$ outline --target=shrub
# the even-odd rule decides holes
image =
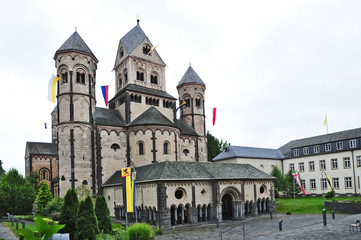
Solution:
[[[328,199],[331,198],[335,196],[335,192],[333,191],[329,191],[331,192],[326,192],[328,193],[324,196]]]
[[[79,206],[77,195],[74,189],[69,189],[66,194],[64,200],[64,204],[61,211],[59,223],[62,224],[66,224],[66,226],[59,232],[64,233],[69,233],[70,237],[70,239],[74,239],[74,238],[76,227],[77,218]]]
[[[52,194],[49,189],[48,185],[46,182],[42,182],[40,186],[38,194],[37,193],[36,204],[37,207],[36,212],[37,214],[44,215],[44,210],[48,203],[49,202],[53,199]]]
[[[108,234],[102,233],[96,236],[96,240],[128,240],[128,237],[126,231],[121,229],[115,230],[113,234]]]
[[[129,227],[128,226],[127,232],[129,239],[130,240],[150,240],[154,238],[154,233],[151,226],[145,223],[138,223],[134,224]]]
[[[59,221],[60,217],[60,212],[56,212],[51,214],[51,219],[54,221]]]
[[[53,213],[60,212],[62,211],[62,209],[64,202],[64,198],[59,197],[51,200],[44,209],[44,214],[45,216],[49,216]]]
[[[95,208],[95,212],[98,222],[99,231],[103,231],[105,233],[111,233],[112,229],[112,223],[110,217],[110,213],[107,205],[104,196],[100,195],[96,198]]]
[[[35,220],[37,231],[38,232],[35,232],[29,229],[19,229],[20,234],[23,235],[25,240],[36,240],[49,239],[56,233],[65,226],[63,225],[48,225],[47,222],[40,218],[38,218]]]
[[[75,239],[77,240],[90,239],[88,240],[94,239],[99,232],[97,220],[94,211],[92,199],[89,195],[85,200],[81,202],[79,209]]]

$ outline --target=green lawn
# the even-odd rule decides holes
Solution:
[[[322,210],[324,207],[323,197],[300,197],[295,199],[291,198],[277,198],[276,200],[277,212],[282,213],[284,213],[289,212],[294,213],[313,214],[322,213]],[[354,199],[354,197],[334,197],[336,198],[329,199],[325,199],[325,201],[331,201],[334,199],[338,201],[341,201],[349,199]]]
[[[19,236],[19,234],[17,230],[16,229],[16,224],[14,221],[14,225],[13,227],[11,222],[6,222],[6,223],[12,230],[16,235],[18,238]],[[26,223],[25,228],[28,229],[29,229],[33,231],[37,231],[37,229],[35,225],[27,225]],[[19,229],[22,229],[22,224],[19,223]]]

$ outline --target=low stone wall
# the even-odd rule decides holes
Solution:
[[[332,202],[325,202],[325,207],[332,210],[340,213],[353,214],[357,214],[361,213],[361,203],[350,203]]]

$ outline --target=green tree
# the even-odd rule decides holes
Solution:
[[[228,141],[223,142],[222,138],[220,141],[215,137],[207,131],[207,136],[208,154],[208,159],[209,161],[216,157],[219,154],[225,149],[230,146],[230,143],[226,142]]]
[[[85,200],[80,203],[79,211],[78,215],[77,226],[75,235],[75,239],[78,240],[83,240],[88,239],[90,240],[95,239],[96,236],[99,232],[97,220],[94,211],[92,199],[89,195]]]
[[[75,189],[68,189],[64,199],[64,204],[61,211],[60,215],[59,224],[66,224],[65,228],[64,228],[59,232],[64,233],[69,233],[70,237],[70,239],[74,239],[76,228],[77,218],[78,214],[79,204],[77,196]]]
[[[34,171],[29,174],[31,175],[27,177],[27,179],[29,182],[33,187],[35,191],[35,194],[38,194],[40,186],[40,174],[37,172]]]
[[[286,191],[287,195],[293,197],[295,192],[296,196],[298,194],[302,191],[301,190],[298,184],[294,178],[293,173],[295,173],[291,170],[289,170],[285,176],[286,182]],[[299,177],[299,178],[301,182],[301,178],[299,174],[298,173]]]
[[[52,194],[49,189],[48,185],[46,182],[42,182],[40,185],[40,187],[39,191],[37,195],[36,202],[37,209],[36,210],[37,214],[44,215],[44,210],[49,202],[53,199]]]
[[[98,222],[99,231],[103,231],[105,233],[111,233],[112,231],[112,222],[110,218],[110,212],[106,202],[106,200],[103,195],[99,195],[96,199],[95,208],[95,214],[97,218]]]
[[[2,160],[0,160],[0,178],[5,172],[5,171],[2,166]]]
[[[276,178],[275,183],[275,188],[279,191],[286,191],[287,187],[287,183],[285,177],[282,173],[280,169],[276,166],[274,166],[270,174],[272,176]]]
[[[34,202],[36,196],[33,188],[27,180],[15,169],[11,169],[6,173],[4,173],[0,179],[0,212],[8,212],[12,214],[23,214],[28,211],[30,211]]]

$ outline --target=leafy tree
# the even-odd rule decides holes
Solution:
[[[26,212],[31,210],[33,204],[36,196],[33,188],[27,180],[15,169],[11,169],[6,173],[4,173],[0,179],[0,212],[8,212],[12,214],[22,214]]]
[[[47,204],[47,205],[44,209],[44,215],[46,216],[50,216],[52,213],[61,212],[62,208],[64,204],[64,198],[60,197],[58,197],[53,199]]]
[[[79,204],[77,196],[75,189],[68,189],[64,199],[64,204],[61,211],[59,222],[59,224],[66,224],[65,228],[64,228],[59,232],[65,233],[69,233],[70,237],[70,239],[74,239],[76,228],[77,218],[78,214]]]
[[[48,203],[53,199],[52,194],[49,189],[48,184],[45,182],[41,182],[39,192],[36,199],[36,205],[37,207],[36,212],[41,215],[44,215],[44,210]]]
[[[282,173],[280,169],[276,166],[274,166],[270,174],[272,176],[276,178],[275,183],[275,188],[279,191],[286,191],[287,187],[287,183],[285,177]]]
[[[78,215],[77,226],[75,235],[75,239],[78,240],[83,240],[88,239],[90,240],[95,239],[96,236],[99,232],[97,219],[94,212],[93,204],[92,200],[90,196],[88,196],[85,200],[80,203],[80,206]]]
[[[296,195],[300,193],[301,191],[301,190],[298,184],[294,178],[292,169],[291,171],[290,169],[285,176],[286,182],[286,192],[288,196],[293,196],[295,192]],[[299,178],[301,182],[301,178],[299,174],[298,173],[299,177]]]
[[[5,171],[2,166],[2,160],[0,160],[0,178],[5,172]]]
[[[105,199],[104,196],[100,195],[96,198],[95,209],[95,213],[98,221],[99,231],[103,231],[105,233],[111,233],[112,231],[112,223],[110,217],[110,212]]]
[[[207,136],[208,154],[208,160],[212,160],[214,158],[219,154],[225,149],[230,146],[230,143],[226,142],[228,141],[223,142],[223,140],[220,141],[215,137],[207,131]]]
[[[32,185],[34,189],[36,194],[38,194],[40,186],[40,174],[37,172],[34,171],[29,174],[31,175],[27,177],[27,179],[31,185]]]

